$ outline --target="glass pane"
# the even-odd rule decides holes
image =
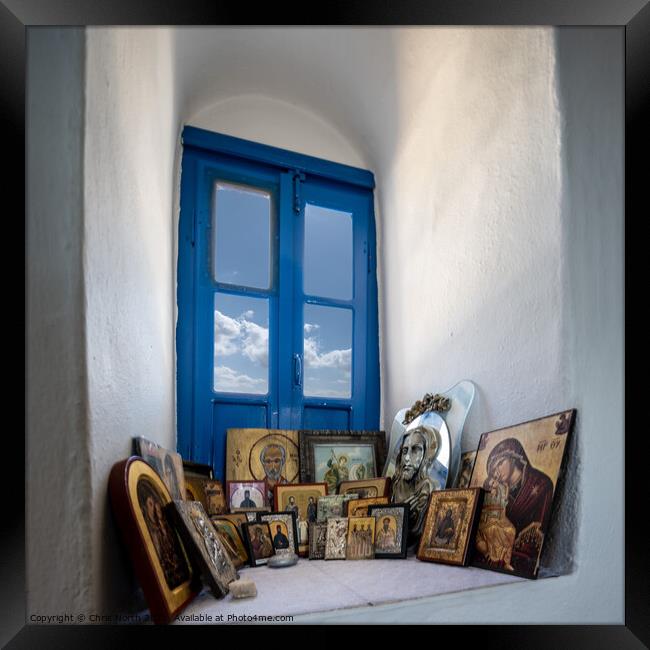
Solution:
[[[305,304],[304,312],[304,395],[310,396],[346,398],[351,396],[352,317],[352,310]]]
[[[260,394],[266,394],[268,390],[268,354],[269,306],[268,299],[239,296],[234,296],[216,293],[214,301],[214,391]]]
[[[352,214],[307,204],[305,210],[304,275],[304,294],[348,300],[353,298],[353,241]]]
[[[249,187],[217,182],[214,194],[213,219],[214,240],[213,245],[213,268],[216,281],[236,285],[265,289],[270,287],[271,195],[267,192]]]

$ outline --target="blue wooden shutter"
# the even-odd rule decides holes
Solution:
[[[179,235],[177,353],[178,447],[184,458],[214,465],[215,475],[222,478],[225,467],[225,430],[231,427],[376,429],[379,422],[379,379],[377,297],[373,197],[374,180],[370,172],[190,127],[184,128]],[[269,287],[253,287],[229,278],[226,282],[215,276],[214,208],[216,187],[225,192],[239,188],[256,193],[271,205],[270,276]],[[249,378],[252,392],[218,389],[224,386],[215,375],[215,313],[218,305],[255,305],[249,312],[264,312],[265,317],[256,324],[237,321],[262,332],[264,322],[268,328],[268,370],[266,386],[260,377]],[[327,260],[311,237],[310,259],[305,259],[305,221],[327,227],[329,216],[345,230],[346,214],[351,219],[351,291],[343,297],[327,296],[329,277],[306,291],[305,276],[318,279]],[[319,344],[332,334],[345,333],[350,322],[351,360],[346,349],[328,351]],[[333,267],[332,273],[344,285],[347,272]],[[349,363],[349,386],[344,376]],[[321,322],[306,323],[305,316]],[[241,259],[243,272],[247,260]]]

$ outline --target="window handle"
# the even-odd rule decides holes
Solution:
[[[297,353],[293,355],[294,365],[294,386],[300,387],[302,383],[302,360],[301,355]]]

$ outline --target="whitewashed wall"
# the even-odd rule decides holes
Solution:
[[[91,472],[93,497],[92,518],[93,579],[94,597],[102,609],[123,601],[131,586],[125,578],[131,571],[121,556],[106,496],[108,475],[113,464],[131,453],[132,436],[144,436],[168,447],[175,448],[175,328],[174,315],[175,291],[172,212],[173,208],[175,149],[179,137],[170,31],[162,29],[87,29],[86,87],[84,264],[85,278]]]
[[[461,378],[472,378],[480,389],[464,447],[473,447],[482,431],[574,406],[580,410],[575,480],[566,486],[567,507],[560,514],[554,562],[573,573],[559,578],[444,597],[394,612],[397,619],[441,621],[620,622],[623,617],[622,532],[622,484],[622,39],[620,31],[528,29],[200,29],[164,30],[87,30],[83,263],[86,304],[90,479],[92,490],[92,561],[87,575],[94,602],[120,608],[130,588],[106,508],[105,482],[111,464],[127,454],[130,436],[142,434],[169,445],[174,442],[174,328],[179,130],[187,123],[371,169],[377,178],[383,424],[388,428],[394,412],[429,390],[442,390]],[[368,612],[366,618],[390,615]]]

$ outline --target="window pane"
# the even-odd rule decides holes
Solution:
[[[265,289],[270,287],[270,250],[271,198],[270,193],[253,188],[217,182],[214,194],[213,225],[214,237],[213,248],[215,281],[237,285]]]
[[[269,307],[267,299],[228,295],[216,293],[214,301],[214,391],[260,394],[266,394],[268,390],[268,329]]]
[[[352,318],[352,310],[305,304],[304,312],[304,395],[311,396],[347,398],[351,396]]]
[[[352,298],[353,278],[353,243],[352,214],[307,204],[305,210],[304,275],[304,294],[348,300]]]

